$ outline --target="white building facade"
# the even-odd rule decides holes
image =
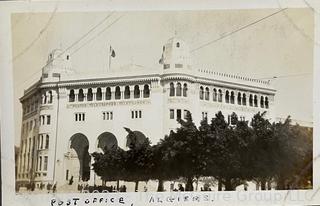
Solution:
[[[127,127],[136,132],[137,136],[148,137],[154,145],[167,134],[178,127],[177,118],[184,118],[188,110],[191,112],[194,121],[198,126],[203,117],[213,118],[218,111],[222,111],[227,121],[230,122],[230,116],[234,111],[238,116],[238,118],[250,121],[254,113],[266,111],[266,117],[275,120],[273,111],[275,92],[269,82],[236,75],[221,73],[210,70],[194,68],[193,69],[187,44],[181,39],[175,37],[170,39],[164,46],[159,68],[145,68],[135,65],[129,65],[119,69],[96,75],[92,74],[84,75],[75,74],[71,66],[69,55],[59,50],[54,50],[49,56],[47,64],[43,69],[41,79],[25,91],[21,101],[23,109],[20,150],[17,173],[17,183],[22,185],[33,181],[37,186],[41,183],[55,183],[61,188],[68,184],[71,177],[76,183],[81,182],[98,183],[99,179],[90,168],[93,160],[89,155],[94,152],[99,151],[106,146],[110,148],[117,146],[125,149],[127,132],[123,128]]]

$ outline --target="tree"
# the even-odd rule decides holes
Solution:
[[[101,176],[101,178],[105,181],[118,181],[123,179],[124,172],[124,158],[125,154],[124,150],[118,147],[117,148],[108,150],[107,148],[104,149],[104,153],[98,153],[96,152],[92,154],[93,158],[94,158],[93,169],[97,175]],[[116,186],[119,187],[119,185]]]
[[[276,160],[277,156],[276,154],[279,149],[278,143],[273,133],[272,124],[265,117],[266,112],[261,113],[259,112],[254,115],[251,122],[251,126],[253,130],[253,139],[251,155],[253,159],[252,160],[252,170],[254,174],[253,179],[259,184],[261,184],[261,189],[264,190],[266,189],[266,182],[271,180],[274,175]]]
[[[310,131],[298,125],[291,125],[291,121],[289,117],[282,123],[282,122],[273,125],[274,129],[274,135],[277,139],[279,149],[276,154],[277,154],[275,174],[275,178],[277,183],[277,189],[297,189],[306,186],[308,180],[312,180],[312,168],[309,163],[312,162],[312,130]]]
[[[177,130],[176,132],[172,132],[161,141],[161,145],[163,156],[161,161],[165,162],[168,177],[172,178],[176,178],[183,177],[187,179],[186,190],[189,191],[193,191],[193,187],[192,183],[194,178],[201,176],[204,170],[203,168],[206,163],[202,156],[202,151],[204,147],[203,137],[199,135],[199,131],[193,122],[192,117],[190,111],[186,115],[186,120],[177,119],[181,126]]]
[[[127,138],[130,139],[131,144],[127,145],[129,146],[129,150],[125,152],[124,159],[124,168],[125,172],[124,175],[124,179],[128,181],[135,181],[135,192],[136,190],[137,192],[138,188],[139,181],[145,181],[149,180],[152,176],[152,172],[154,167],[152,147],[151,148],[151,143],[148,138],[144,139],[145,140],[139,143],[137,141],[138,139],[135,133],[126,127],[125,129],[128,133],[128,134]]]

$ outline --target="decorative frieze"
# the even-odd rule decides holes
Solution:
[[[151,102],[148,98],[148,100],[135,100],[117,101],[99,102],[81,103],[71,103],[67,105],[67,107],[68,109],[79,108],[99,107],[114,106],[131,105],[140,105],[151,104]]]

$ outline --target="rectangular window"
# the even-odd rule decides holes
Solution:
[[[85,113],[75,113],[75,121],[85,121]]]
[[[131,111],[131,118],[134,119],[142,118],[142,111],[140,110],[134,110],[136,111]]]
[[[38,171],[41,171],[42,169],[42,157],[40,155],[39,160],[39,164]]]
[[[69,170],[66,170],[66,180],[70,179],[68,178],[69,174]]]
[[[38,144],[38,149],[40,149],[40,134],[38,137],[37,146]]]
[[[50,125],[51,123],[51,116],[49,115],[47,115],[47,125]]]
[[[177,109],[177,119],[181,119],[181,109]]]
[[[174,110],[172,109],[170,109],[170,119],[174,119]]]
[[[43,171],[47,171],[48,163],[48,156],[44,156],[44,162],[43,167]]]
[[[203,119],[207,118],[207,112],[202,112],[202,119],[205,120]]]
[[[103,116],[103,120],[112,120],[113,118],[113,112],[111,111],[109,112],[102,112]]]
[[[49,135],[46,135],[45,149],[49,149]]]
[[[43,149],[43,135],[41,135],[41,140],[40,149]]]
[[[183,68],[183,64],[175,64],[175,68]]]
[[[170,68],[170,64],[164,64],[164,69],[169,69]]]

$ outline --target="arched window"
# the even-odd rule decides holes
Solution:
[[[205,100],[209,100],[210,92],[208,87],[206,87],[205,90]]]
[[[218,102],[222,102],[222,98],[223,96],[222,91],[220,88],[218,91]]]
[[[112,88],[108,87],[106,89],[105,99],[107,100],[111,100],[111,89]]]
[[[264,97],[262,95],[260,98],[260,107],[263,108],[264,108]]]
[[[187,93],[188,87],[187,89],[187,84],[185,83],[183,87],[183,96],[186,97],[187,97]]]
[[[250,94],[249,99],[249,106],[253,106],[253,98],[252,94]]]
[[[257,95],[254,95],[254,106],[257,107],[258,106],[258,102]]]
[[[89,88],[88,90],[87,97],[87,101],[92,101],[93,99],[93,95],[92,88]]]
[[[170,86],[170,92],[169,96],[175,96],[175,90],[174,85],[171,81]]]
[[[225,94],[225,102],[227,103],[231,102],[229,100],[229,91],[227,90]]]
[[[231,104],[234,104],[235,103],[235,99],[234,92],[232,91],[230,96],[230,100]]]
[[[147,83],[145,86],[144,84],[143,97],[145,98],[149,98],[150,94],[150,91],[149,86]]]
[[[246,105],[246,95],[247,94],[243,93],[242,98],[242,105]]]
[[[135,85],[134,90],[134,98],[140,98],[140,90],[138,85]]]
[[[125,86],[124,97],[125,99],[129,99],[130,97],[130,87],[129,86]]]
[[[47,133],[45,143],[45,149],[49,149],[49,136]]]
[[[121,93],[120,88],[118,85],[115,90],[115,99],[120,99],[121,97]]]
[[[204,98],[204,90],[202,86],[200,87],[199,96],[202,101]]]
[[[178,48],[180,47],[180,43],[178,41],[176,44],[177,49]]]
[[[238,105],[241,105],[241,93],[239,91],[238,94],[237,101]]]
[[[74,102],[75,100],[75,94],[73,88],[71,91],[70,89],[69,98],[69,102]]]
[[[53,101],[52,91],[47,92],[49,93],[49,98],[48,103],[52,103]]]
[[[102,100],[102,92],[101,88],[97,88],[96,97],[97,102],[98,101]]]
[[[265,108],[269,109],[267,108],[269,108],[269,104],[268,97],[265,97]]]
[[[82,102],[83,100],[84,102],[84,96],[83,89],[79,89],[78,97],[78,101]]]
[[[181,83],[178,82],[177,84],[176,91],[176,96],[181,96],[182,94],[182,88]]]
[[[217,91],[214,87],[213,92],[213,101],[217,101]]]

